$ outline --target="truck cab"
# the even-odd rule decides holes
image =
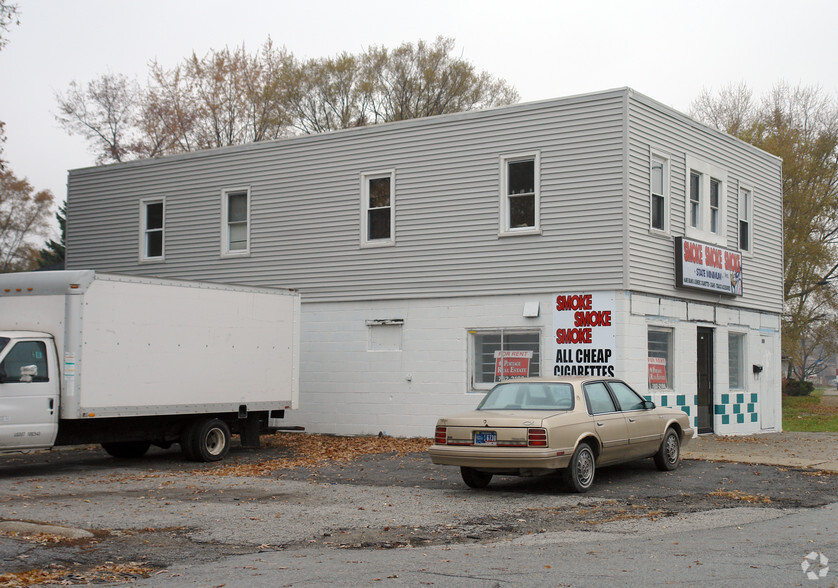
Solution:
[[[0,448],[2,453],[23,452],[51,447],[55,441],[58,429],[59,407],[59,389],[60,375],[53,338],[49,333],[22,331],[0,331]]]

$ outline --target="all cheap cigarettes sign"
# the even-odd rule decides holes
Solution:
[[[615,297],[613,292],[593,292],[591,293],[579,293],[557,294],[554,298],[555,302],[553,314],[554,332],[554,360],[553,376],[574,376],[615,377],[615,346],[616,338]]]

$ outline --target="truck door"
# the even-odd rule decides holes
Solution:
[[[0,338],[0,345],[6,344],[0,351],[0,450],[33,449],[51,447],[57,435],[59,391],[59,377],[52,339],[14,339]]]

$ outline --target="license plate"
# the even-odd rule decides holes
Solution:
[[[475,432],[475,445],[492,446],[497,446],[497,436],[496,432]]]

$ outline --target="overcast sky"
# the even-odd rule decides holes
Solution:
[[[66,170],[95,164],[83,138],[66,134],[55,121],[55,92],[64,91],[73,80],[84,84],[104,72],[122,73],[145,81],[148,63],[154,59],[169,68],[190,54],[242,44],[254,50],[270,36],[276,45],[284,45],[298,57],[324,57],[344,51],[358,53],[371,45],[396,46],[405,41],[432,40],[439,35],[454,37],[459,52],[479,69],[502,78],[516,87],[525,102],[627,86],[684,112],[703,87],[716,88],[745,80],[759,96],[780,80],[818,86],[838,96],[838,3],[834,0],[737,0],[599,1],[595,0],[503,2],[492,0],[459,1],[271,0],[11,0],[19,5],[21,22],[7,34],[9,43],[0,53],[0,119],[6,122],[7,139],[4,156],[17,176],[26,176],[36,189],[51,189],[60,202],[66,196]]]

